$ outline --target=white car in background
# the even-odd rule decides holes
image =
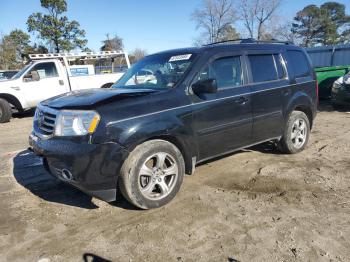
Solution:
[[[136,77],[136,81],[138,84],[142,84],[148,82],[156,81],[156,78],[151,70],[145,69],[143,69],[138,72],[137,71]]]
[[[108,88],[122,76],[125,72],[120,72],[105,74],[95,74],[94,65],[70,65],[70,61],[89,61],[99,59],[112,59],[112,61],[118,57],[122,57],[122,60],[126,62],[127,68],[131,67],[128,56],[124,51],[106,51],[97,53],[91,52],[87,52],[76,54],[69,53],[51,54],[40,54],[30,55],[31,62],[27,65],[10,79],[4,81],[0,81],[0,123],[8,122],[11,118],[13,109],[21,111],[36,107],[38,103],[46,99],[65,93],[76,90],[96,88]]]

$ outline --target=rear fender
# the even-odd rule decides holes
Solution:
[[[294,93],[292,97],[290,98],[288,103],[286,107],[285,108],[284,114],[285,124],[288,120],[288,118],[291,113],[295,110],[299,110],[304,112],[308,117],[310,122],[311,128],[312,126],[314,117],[315,117],[316,110],[313,103],[311,98],[305,93],[301,91],[297,91],[299,92]]]

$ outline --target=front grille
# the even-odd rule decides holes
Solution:
[[[56,120],[58,112],[57,111],[47,107],[39,106],[38,107],[35,114],[34,124],[35,124],[39,133],[46,136],[50,136],[53,135],[55,127]]]

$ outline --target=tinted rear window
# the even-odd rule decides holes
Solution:
[[[289,64],[292,68],[294,72],[296,78],[310,75],[310,71],[309,64],[305,55],[303,52],[299,51],[289,50],[291,51],[287,51],[289,59]]]
[[[276,80],[278,79],[278,77],[274,60],[272,53],[267,55],[248,55],[251,68],[253,80],[253,82],[262,82]]]

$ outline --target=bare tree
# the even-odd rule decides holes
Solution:
[[[279,39],[279,40],[291,42],[295,44],[300,44],[300,42],[296,34],[293,32],[292,27],[292,23],[293,22],[289,21],[284,22],[274,21],[274,23],[271,23],[270,29],[271,35],[272,35],[274,39]]]
[[[134,49],[132,52],[130,52],[129,58],[131,63],[134,63],[138,61],[144,57],[148,54],[147,50],[139,48]]]
[[[137,61],[141,59],[147,55],[148,54],[147,50],[139,48],[137,48],[131,52],[131,55],[133,55]]]
[[[240,13],[241,18],[243,21],[245,26],[248,31],[250,38],[263,39],[264,37],[264,32],[266,35],[266,24],[272,17],[276,10],[281,4],[281,0],[241,0]]]
[[[234,11],[232,0],[203,0],[202,7],[195,10],[192,14],[192,19],[197,23],[197,28],[202,30],[201,38],[202,36],[205,40],[201,42],[211,43],[216,42],[225,37],[222,36],[226,33],[229,26],[232,27],[232,24],[236,21],[237,17]]]
[[[103,44],[101,48],[99,49],[102,51],[113,51],[122,50],[123,48],[123,39],[121,38],[116,34],[115,35],[113,38],[110,38],[109,34],[107,32],[106,36],[106,40],[103,40],[102,42]]]
[[[225,27],[220,35],[218,40],[221,41],[225,41],[238,39],[240,38],[240,34],[237,31],[233,26],[229,24]]]

